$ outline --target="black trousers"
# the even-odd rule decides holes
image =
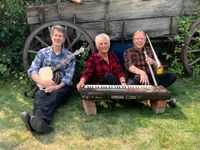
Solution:
[[[155,79],[156,79],[158,85],[161,85],[165,87],[166,88],[168,87],[175,82],[177,78],[175,74],[171,73],[164,73],[160,75],[155,75]],[[128,84],[131,85],[139,85],[140,83],[140,77],[139,75],[135,75],[135,76],[129,79]],[[150,84],[153,85],[154,85],[154,84],[151,74],[149,74],[151,73],[147,74],[149,79]]]
[[[101,81],[97,84],[101,84],[104,85],[102,84],[109,85],[119,85],[120,83],[116,77],[111,73],[107,74],[101,79]]]
[[[107,74],[106,74],[101,80],[98,84],[105,85],[120,85],[120,83],[116,77],[111,73]],[[113,108],[116,102],[116,100],[110,100],[106,103],[108,103],[108,107],[112,108],[112,106]]]
[[[67,101],[71,93],[70,91],[70,87],[68,86],[64,86],[64,87],[50,94],[46,93],[45,92],[40,90],[36,92],[35,96],[33,112],[33,115],[37,116],[43,119],[44,119],[49,125],[51,121],[53,116],[54,111]]]

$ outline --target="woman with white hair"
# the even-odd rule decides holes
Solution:
[[[112,52],[110,52],[110,39],[108,35],[104,33],[103,33],[101,34],[100,34],[95,37],[95,41],[96,47],[98,51],[90,56],[88,59],[85,70],[83,72],[79,82],[77,85],[77,89],[79,90],[82,87],[87,83],[91,84],[95,84],[114,85],[120,85],[118,84],[124,85],[126,84],[125,75],[118,59],[116,55]]]

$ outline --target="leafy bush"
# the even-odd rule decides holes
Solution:
[[[0,26],[1,30],[0,35],[0,44],[1,42],[0,49],[0,56],[1,54],[0,61],[0,70],[1,68],[0,75],[0,79],[3,80],[7,80],[16,78],[20,79],[20,72],[23,72],[22,59],[22,49],[25,39],[27,32],[27,26],[25,22],[24,8],[25,4],[22,0],[1,0],[0,5],[0,16],[1,14]]]
[[[29,27],[27,24],[26,19],[25,7],[28,5],[32,4],[51,3],[56,1],[54,0],[1,0],[0,3],[0,16],[1,14],[0,26],[1,30],[0,35],[0,56],[1,54],[0,61],[0,80],[2,81],[18,79],[22,81],[22,79],[27,78],[27,74],[22,64],[23,47],[25,43],[26,37],[30,34]],[[75,83],[78,80],[82,71],[88,55],[88,53],[81,55],[81,57],[78,57],[77,66],[75,76]]]
[[[86,50],[78,57],[75,58],[77,58],[76,67],[73,80],[74,84],[75,87],[77,82],[78,83],[83,70],[84,70],[85,66],[86,66],[86,62],[90,51],[90,48],[88,46],[84,49]],[[83,44],[84,46],[84,43]]]
[[[173,53],[169,53],[163,52],[163,56],[164,55],[166,60],[169,61],[169,60],[171,61],[170,70],[173,72],[177,73],[179,75],[184,75],[185,71],[184,67],[182,63],[181,57],[181,53],[183,49],[184,43],[185,38],[188,33],[188,31],[190,27],[200,15],[200,5],[198,8],[197,15],[195,16],[180,16],[176,18],[176,19],[178,26],[178,30],[177,34],[174,38],[174,40],[175,48]],[[199,66],[195,66],[195,68],[193,70],[195,76],[199,76],[200,74]],[[195,47],[197,47],[197,45],[192,45]]]

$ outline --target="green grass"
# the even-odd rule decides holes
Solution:
[[[20,112],[25,110],[31,113],[33,105],[33,99],[26,98],[23,95],[24,86],[18,83],[17,85],[6,83],[1,83],[0,92],[0,149],[7,150],[15,149],[24,150],[28,149],[37,150],[66,150],[64,149],[75,150],[79,149],[84,150],[113,150],[117,149],[130,150],[147,150],[145,149],[158,150],[162,149],[171,150],[193,150],[200,149],[200,91],[200,80],[194,79],[180,79],[169,89],[172,93],[172,97],[176,98],[178,107],[174,109],[174,108],[167,107],[165,113],[156,115],[146,106],[141,107],[133,106],[116,107],[112,109],[106,109],[98,106],[98,114],[95,116],[87,116],[84,112],[79,94],[76,91],[69,100],[68,103],[56,111],[52,124],[56,132],[46,135],[40,135],[27,131],[19,116]]]

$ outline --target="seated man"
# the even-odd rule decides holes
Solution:
[[[145,45],[146,43],[146,36],[144,32],[145,31],[136,31],[133,35],[132,37],[133,47],[128,49],[124,52],[124,62],[125,67],[128,71],[129,76],[130,78],[127,84],[131,84],[135,85],[139,84],[143,85],[147,85],[149,84],[154,85],[153,79],[150,70],[149,65],[154,66],[156,66],[157,65],[152,52],[151,48],[150,48]],[[172,73],[169,73],[165,72],[165,73],[158,75],[155,74],[155,78],[157,82],[158,85],[161,85],[165,87],[168,87],[176,81],[176,75]],[[146,58],[144,52],[145,50],[147,54]]]
[[[75,68],[75,64],[76,60],[74,58],[67,62],[63,67],[58,70],[59,78],[57,83],[52,79],[46,80],[47,76],[46,75],[44,81],[39,74],[39,70],[43,67],[47,66],[51,66],[52,68],[56,68],[64,59],[71,55],[70,51],[63,47],[63,44],[65,40],[65,32],[64,27],[58,25],[54,25],[51,29],[50,35],[52,43],[52,45],[42,49],[38,52],[29,69],[28,70],[28,74],[34,82],[42,87],[44,87],[36,92],[35,96],[33,114],[31,117],[27,112],[21,112],[21,118],[25,125],[28,130],[33,131],[40,133],[49,133],[54,130],[50,125],[54,113],[56,109],[68,99],[70,94],[70,85],[72,84],[72,80]]]

